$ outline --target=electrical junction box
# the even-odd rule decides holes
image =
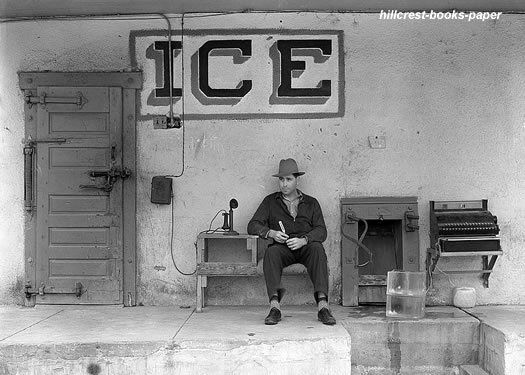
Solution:
[[[182,126],[182,121],[180,117],[181,116],[175,116],[170,119],[168,116],[158,115],[153,117],[153,128],[156,129],[164,129],[181,128]]]
[[[172,190],[172,179],[164,176],[155,176],[152,178],[151,193],[151,202],[158,204],[171,204]]]
[[[158,115],[160,116],[155,116],[153,119],[153,125],[154,129],[167,129],[168,127],[168,117],[166,116]]]

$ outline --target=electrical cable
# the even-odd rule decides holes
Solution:
[[[216,218],[221,212],[226,212],[226,213],[228,212],[224,209],[222,209],[218,211],[213,218],[210,223],[208,231],[211,231],[211,229],[213,222]],[[215,232],[218,228],[215,230],[214,230]]]
[[[435,267],[439,272],[448,277],[448,280],[451,285],[451,286],[456,287],[456,285],[452,280],[450,274],[447,273],[440,269],[438,265],[436,263]]]
[[[169,120],[170,124],[173,124],[173,94],[172,90],[173,82],[173,56],[171,36],[172,30],[171,23],[167,16],[161,13],[158,15],[165,19],[168,25],[168,51],[169,59],[168,57],[169,73]]]
[[[170,243],[170,252],[173,264],[176,270],[183,275],[188,276],[190,276],[196,273],[197,269],[196,267],[193,272],[189,273],[186,273],[180,270],[177,265],[174,256],[173,251],[173,247],[174,225],[174,207],[173,198],[171,201],[171,223],[170,228],[171,226]],[[197,251],[195,254],[196,260],[196,265],[198,262],[197,255]]]
[[[360,220],[364,223],[365,227],[363,231],[363,232],[359,238],[358,242],[359,241],[361,244],[368,231],[368,222],[364,219],[360,218]],[[372,258],[373,256],[371,250],[370,251],[367,247],[363,249],[369,253],[369,260],[363,264],[361,265],[358,264],[357,266],[359,267],[363,267],[369,264],[370,263],[372,263]],[[357,247],[356,250],[358,250]]]
[[[369,260],[366,262],[362,264],[357,264],[357,267],[363,267],[369,264],[373,263],[373,255],[371,250],[362,242],[368,230],[368,224],[366,220],[361,218],[355,217],[350,217],[355,220],[361,221],[365,224],[365,229],[359,239],[356,239],[348,235],[344,232],[344,225],[350,223],[346,222],[341,226],[341,232],[343,236],[363,249],[367,252],[369,256]]]
[[[432,258],[431,258],[427,268],[426,269],[427,275],[429,280],[429,284],[427,288],[427,291],[433,289],[433,273],[432,262]],[[437,243],[433,247],[439,251],[439,247],[438,249],[439,244]]]
[[[169,122],[172,126],[174,122],[173,111],[173,62],[172,39],[172,29],[170,19],[165,15],[161,13],[159,15],[167,21],[168,29],[169,79]],[[166,178],[176,178],[180,177],[184,174],[185,166],[185,132],[184,113],[185,109],[184,104],[184,48],[181,48],[182,93],[181,97],[182,105],[181,125],[182,127],[182,171],[177,175],[165,175]],[[186,273],[180,270],[177,265],[173,253],[174,220],[174,213],[173,194],[172,192],[171,209],[171,224],[170,247],[170,252],[173,264],[177,271],[183,275],[188,276],[195,274],[197,270],[197,268],[191,273]],[[184,41],[184,14],[181,19],[181,44],[183,47]],[[197,254],[197,246],[195,242],[196,253],[195,251],[196,260],[196,264],[198,263]],[[213,220],[210,224],[210,231]]]
[[[180,177],[184,174],[185,170],[185,103],[184,88],[185,82],[184,75],[185,77],[184,64],[184,13],[181,19],[181,46],[182,44],[181,53],[181,82],[182,90],[181,99],[182,111],[181,116],[182,138],[182,154],[181,158],[182,166],[181,172],[177,175],[165,175],[165,177],[174,178]],[[172,60],[171,43],[171,24],[166,16],[164,16],[168,23],[168,36],[169,38],[168,43],[169,55],[170,67],[169,65],[170,73],[170,81],[169,85],[170,89],[170,123],[173,123],[173,103],[172,88],[173,78],[172,80],[173,72]]]
[[[447,273],[440,269],[436,262],[434,266],[439,272],[448,277],[449,283],[452,285],[450,286],[456,287],[455,283],[452,280],[450,274]],[[435,245],[436,250],[441,254],[441,248],[438,240]],[[432,278],[432,274],[430,274],[431,280],[431,285],[433,285]]]
[[[393,234],[394,238],[394,257],[396,268],[397,269],[403,268],[399,265],[398,252],[400,239],[395,234],[395,229]]]
[[[70,21],[89,20],[127,21],[141,21],[150,20],[158,18],[159,13],[111,13],[107,14],[91,14],[69,15],[39,16],[23,16],[0,19],[0,23],[22,22],[37,21]],[[170,15],[170,18],[179,18],[181,15]]]
[[[24,16],[12,17],[0,19],[0,23],[37,21],[53,21],[57,20],[64,21],[78,21],[78,19],[93,20],[112,20],[116,21],[123,20],[150,20],[161,13],[106,13],[104,14],[90,14],[68,15],[33,16]],[[328,14],[335,13],[345,13],[340,11],[314,10],[281,10],[271,11],[273,10],[263,11],[246,10],[240,11],[216,12],[207,13],[197,12],[173,13],[169,14],[171,18],[178,18],[186,16],[193,18],[209,18],[230,15],[252,13],[260,13],[262,14],[273,13],[277,14],[282,13],[317,13],[315,14],[324,13]],[[374,13],[375,12],[355,11],[347,11],[346,13]]]
[[[174,206],[172,198],[171,207],[171,224],[170,247],[170,252],[173,264],[176,270],[183,275],[188,276],[195,274],[197,269],[190,273],[186,273],[180,270],[177,265],[174,256],[173,251],[174,219]],[[205,233],[209,234],[219,232],[225,232],[222,227],[218,227],[213,230],[211,229],[213,222],[221,212],[228,212],[221,208],[215,215],[210,222],[209,229],[199,232],[197,236],[201,234]],[[197,254],[197,242],[194,242],[196,253],[195,251],[196,260],[196,264],[198,263]]]
[[[108,20],[148,20],[159,13],[107,13],[103,14],[90,14],[68,15],[40,16],[18,16],[0,19],[0,23],[38,21],[51,21],[55,20],[72,21],[78,21],[79,18],[97,20],[97,19]],[[302,10],[298,9],[280,10],[248,10],[221,12],[212,12],[208,13],[198,12],[172,13],[171,18],[178,18],[181,14],[193,18],[208,18],[229,15],[254,13],[252,14],[287,14],[302,13],[307,14],[311,13],[320,14],[331,14],[335,13],[346,14],[379,14],[381,10],[340,10],[312,9]],[[525,11],[506,11],[502,14],[525,14]],[[420,9],[412,11],[422,11],[428,9]],[[484,11],[482,9],[477,11]],[[475,9],[470,11],[476,11]]]

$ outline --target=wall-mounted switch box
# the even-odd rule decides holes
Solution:
[[[379,136],[375,135],[377,136],[369,136],[368,139],[369,140],[370,148],[377,149],[382,149],[386,148],[386,137],[384,136]]]
[[[151,191],[151,202],[158,204],[170,204],[172,195],[172,179],[164,176],[156,176],[152,178]]]
[[[182,121],[180,117],[181,116],[173,116],[171,120],[170,120],[169,116],[158,115],[153,117],[153,128],[156,129],[164,129],[181,128],[182,126]]]
[[[168,117],[166,116],[160,115],[153,117],[153,128],[156,129],[167,129],[168,125]]]

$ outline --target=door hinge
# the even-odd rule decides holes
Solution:
[[[48,103],[63,104],[76,104],[78,109],[81,109],[86,102],[87,104],[87,99],[83,96],[81,92],[77,92],[77,95],[74,97],[57,97],[49,96],[44,92],[39,95],[32,95],[31,91],[24,93],[25,101],[28,105],[30,109],[33,104],[39,104],[44,108]]]
[[[45,290],[46,286],[42,281],[38,290],[33,289],[30,280],[25,285],[25,295],[27,299],[31,298],[31,296],[36,295],[44,296],[46,294],[75,294],[78,299],[85,291],[82,284],[76,281],[74,291],[70,292],[50,292]]]
[[[38,290],[33,289],[31,281],[27,281],[24,287],[25,291],[25,295],[27,299],[31,298],[31,296],[36,295],[43,295],[45,286],[43,282],[42,281],[41,285]]]
[[[37,140],[30,139],[25,143],[27,143],[27,147],[32,147],[34,148],[36,144],[41,143],[65,143],[67,139],[63,138],[42,138],[40,139],[35,139]]]
[[[405,211],[404,215],[405,221],[405,231],[408,232],[413,232],[420,229],[418,223],[419,217],[413,210],[409,209],[410,210]]]

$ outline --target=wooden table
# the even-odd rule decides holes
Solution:
[[[258,236],[245,234],[233,235],[225,235],[222,233],[202,233],[197,238],[197,269],[196,273],[197,277],[196,294],[196,311],[201,312],[205,304],[205,289],[207,286],[207,278],[210,276],[257,276],[257,250]]]

